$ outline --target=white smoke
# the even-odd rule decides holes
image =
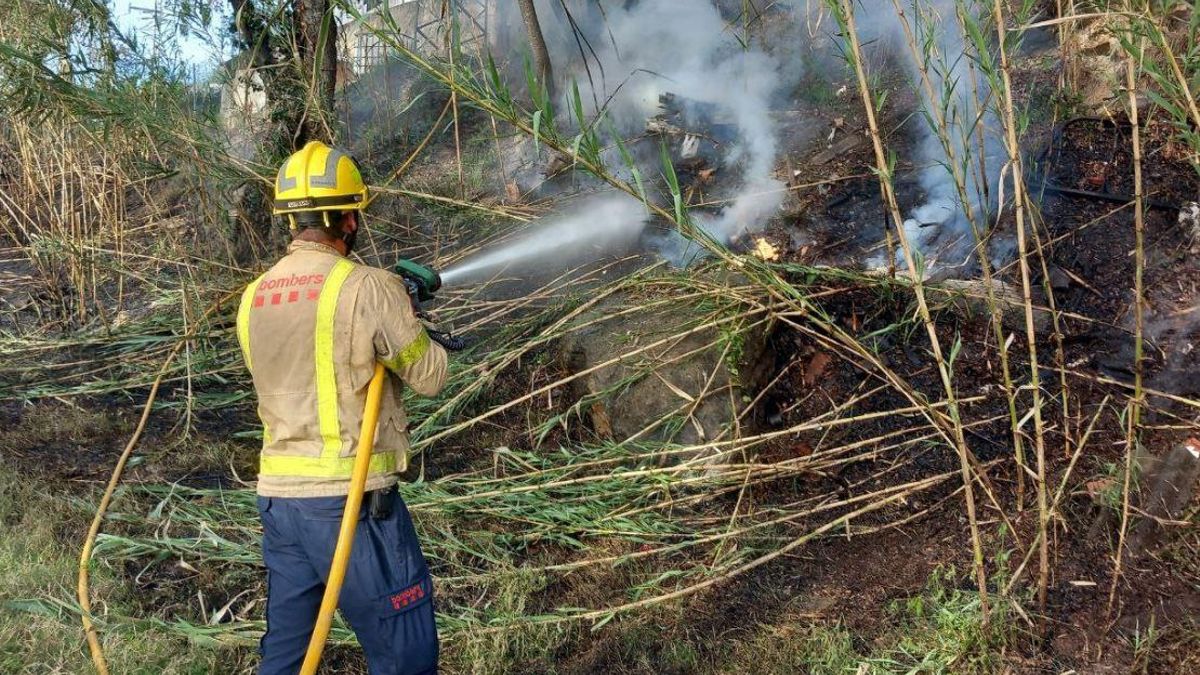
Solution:
[[[913,209],[904,223],[907,236],[927,255],[926,273],[933,273],[935,266],[970,264],[975,235],[967,216],[968,206],[981,233],[986,230],[1005,156],[993,113],[981,104],[991,95],[983,74],[972,73],[971,54],[964,43],[954,0],[904,0],[901,4],[906,7],[906,19],[919,45],[929,38],[928,57],[921,55],[936,97],[930,101],[920,80],[917,58],[905,42],[903,28],[891,2],[872,3],[861,23],[865,39],[879,39],[901,58],[917,91],[925,113],[914,160],[920,168],[920,183],[925,193],[924,202]],[[935,110],[941,110],[954,157],[950,158],[937,132]],[[964,206],[953,177],[951,162],[956,162],[965,183],[968,204]]]
[[[712,0],[642,0],[627,8],[606,8],[604,25],[591,27],[589,40],[596,56],[589,55],[590,83],[577,55],[559,62],[576,64],[558,73],[559,92],[569,92],[573,82],[580,87],[582,97],[594,115],[596,101],[626,134],[641,134],[647,120],[657,113],[661,94],[672,94],[680,101],[711,106],[714,115],[736,128],[737,140],[722,149],[722,171],[738,173],[741,182],[729,206],[714,215],[696,217],[696,223],[717,241],[727,242],[746,232],[761,230],[782,202],[784,185],[773,177],[778,141],[769,108],[782,83],[780,63],[763,51],[744,48]]]
[[[693,212],[694,222],[716,240],[727,243],[746,233],[762,230],[784,200],[785,186],[775,176],[780,134],[771,115],[771,106],[802,73],[800,53],[815,39],[827,43],[825,57],[815,59],[828,65],[840,39],[823,3],[815,0],[779,0],[770,11],[791,10],[790,29],[775,32],[773,40],[789,43],[770,47],[778,57],[742,40],[740,24],[721,12],[722,0],[641,0],[605,4],[602,12],[592,3],[566,2],[586,42],[580,48],[558,0],[538,0],[538,10],[555,64],[561,111],[570,109],[567,98],[575,85],[590,115],[600,106],[628,140],[641,135],[647,120],[658,114],[661,94],[704,106],[736,130],[736,140],[719,148],[723,185],[737,178],[727,206],[715,213]],[[891,0],[854,3],[860,39],[874,70],[897,64],[902,68],[926,113],[913,116],[908,127],[917,137],[908,160],[919,169],[920,203],[904,205],[908,238],[924,253],[927,273],[935,266],[954,267],[970,261],[975,239],[949,168],[950,159],[932,126],[934,110],[943,110],[955,155],[962,166],[969,203],[981,230],[994,210],[1004,153],[993,114],[980,102],[990,96],[982,76],[973,79],[956,12],[956,0],[900,0],[918,43],[931,50],[930,58],[912,53]],[[657,144],[643,142],[644,154],[638,157],[643,177],[652,179],[660,172]],[[670,234],[659,247],[678,261],[696,249]],[[920,81],[917,58],[927,66],[937,100],[928,101]],[[609,166],[622,164],[614,149]]]
[[[634,80],[612,98],[613,114],[621,115],[636,114],[641,121],[654,114],[660,95],[670,93],[694,102],[711,104],[737,128],[738,140],[724,156],[725,169],[740,169],[742,185],[732,203],[713,217],[697,217],[697,223],[717,240],[726,243],[741,234],[760,230],[781,205],[784,186],[773,177],[778,141],[769,103],[778,92],[782,81],[779,62],[760,50],[743,48],[711,0],[643,0],[625,11],[610,12],[610,26],[616,47],[610,43],[600,56],[608,71],[631,73]]]
[[[994,113],[983,101],[988,101],[990,92],[983,74],[971,72],[973,53],[965,46],[954,0],[899,0],[909,27],[920,49],[928,49],[928,54],[914,55],[906,41],[904,27],[891,0],[873,0],[854,4],[859,40],[871,65],[878,68],[885,57],[902,67],[924,111],[910,122],[918,135],[913,156],[905,158],[917,165],[924,199],[907,213],[904,226],[907,237],[926,257],[926,273],[931,273],[933,265],[956,266],[969,261],[975,238],[951,171],[951,160],[935,129],[935,109],[944,115],[952,149],[965,183],[970,209],[975,217],[975,224],[983,231],[998,194],[997,184],[1006,158]],[[786,0],[796,14],[814,24],[816,15],[827,11],[821,4],[805,0]],[[927,70],[936,98],[930,101],[921,80],[918,58]],[[869,263],[881,267],[887,260],[880,258]]]

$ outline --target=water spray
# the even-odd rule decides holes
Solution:
[[[450,266],[439,277],[445,286],[458,286],[487,281],[509,270],[520,270],[525,277],[531,269],[544,273],[627,251],[637,241],[649,219],[649,213],[643,203],[623,193],[611,193],[586,199],[569,213],[554,215],[535,223],[514,237],[498,245]]]

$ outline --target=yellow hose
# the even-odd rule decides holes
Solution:
[[[196,336],[198,328],[206,325],[206,320],[228,300],[238,295],[239,291],[225,294],[208,308],[191,330],[178,341],[169,353],[153,382],[142,411],[139,423],[117,461],[87,533],[80,557],[78,568],[77,595],[81,609],[81,618],[91,656],[98,675],[108,675],[109,671],[96,628],[91,618],[92,610],[90,599],[89,576],[91,555],[106,513],[127,464],[145,429],[160,386],[170,366],[183,347]]]
[[[370,464],[385,377],[384,367],[377,362],[374,375],[369,385],[361,432],[344,512],[324,594],[307,652],[301,670],[301,675],[312,675],[316,673],[333,620],[352,547]]]

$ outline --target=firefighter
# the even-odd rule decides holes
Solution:
[[[362,645],[372,674],[436,673],[438,656],[431,578],[406,507],[396,490],[398,475],[407,469],[409,445],[401,393],[404,386],[423,396],[433,396],[442,388],[447,372],[447,353],[427,336],[400,278],[387,271],[354,263],[347,259],[362,226],[368,191],[352,157],[315,140],[291,156],[279,170],[275,186],[274,213],[286,216],[294,238],[285,256],[244,290],[237,318],[237,332],[245,363],[252,376],[264,432],[257,488],[268,587],[267,628],[260,645],[262,675],[298,673],[314,626],[339,531],[369,384],[377,361],[388,370],[363,506],[339,607]]]

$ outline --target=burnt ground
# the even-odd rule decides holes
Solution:
[[[888,605],[920,594],[934,571],[951,568],[960,589],[973,589],[965,520],[952,481],[914,503],[863,521],[864,528],[930,507],[930,513],[894,529],[850,537],[830,536],[710,592],[597,633],[576,631],[552,661],[532,660],[525,672],[696,672],[721,667],[728,646],[781,626],[834,625],[850,631],[858,648],[870,650],[872,637],[898,628]],[[1096,534],[1088,532],[1102,509],[1085,493],[1068,497],[1056,533],[1046,632],[1026,625],[1004,662],[1016,672],[1122,672],[1133,665],[1132,636],[1153,622],[1162,631],[1189,624],[1200,607],[1196,568],[1166,548],[1131,565],[1119,587],[1117,611],[1105,618],[1114,534],[1111,523]],[[1064,324],[1065,357],[1071,371],[1071,428],[1077,431],[1117,387],[1094,382],[1092,376],[1129,380],[1132,210],[1098,200],[1048,195],[1041,201],[1052,284],[1060,309],[1097,319]],[[32,417],[27,410],[6,409],[7,439],[27,439],[10,445],[4,463],[49,479],[101,482],[130,432],[137,407],[126,400],[99,403],[114,412],[101,429],[68,404],[42,404]],[[1147,213],[1148,326],[1167,325],[1152,334],[1147,382],[1166,391],[1188,396],[1194,364],[1179,346],[1195,338],[1194,327],[1168,321],[1193,304],[1200,269],[1188,251],[1190,242],[1165,211]],[[790,369],[758,413],[765,426],[786,425],[821,414],[861,389],[865,376],[855,365],[796,334],[775,335],[776,370]],[[127,571],[153,614],[188,613],[197,589],[218,605],[233,596],[212,570],[200,576],[172,566],[129,565]],[[941,339],[947,344],[960,335],[966,347],[955,369],[960,396],[997,391],[995,344],[985,320],[940,311]],[[844,328],[865,334],[913,315],[907,295],[831,283],[823,306]],[[833,475],[816,475],[753,489],[747,503],[768,505],[822,493],[855,494],[883,465],[870,460],[845,467]],[[153,453],[154,460],[129,472],[129,481],[183,480],[200,484],[228,475],[230,461],[243,476],[253,465],[245,448],[233,448],[218,460],[171,460],[176,452]],[[941,388],[918,325],[890,335],[874,345],[884,361],[920,390],[936,397]],[[493,437],[450,439],[431,468],[432,476],[468,468],[474,449],[515,441],[507,429],[522,428],[527,411],[517,408],[494,422]],[[1121,463],[1123,432],[1115,415],[1105,413],[1071,483],[1106,477],[1105,464]],[[885,419],[828,436],[810,434],[774,442],[763,450],[763,459],[777,460],[806,454],[822,444],[887,433],[893,422]],[[1185,408],[1152,398],[1144,445],[1155,454],[1179,442],[1184,434],[1174,414],[1191,420]],[[914,448],[888,480],[903,482],[956,469],[958,459],[946,453]],[[968,443],[982,462],[1005,458],[1011,444],[1004,419],[975,429]],[[549,357],[529,360],[513,378],[503,378],[503,399],[561,376]],[[873,184],[848,181],[811,201],[817,210],[841,198],[868,213]],[[1196,665],[1192,644],[1155,651],[1146,672],[1178,673]],[[1062,419],[1048,419],[1049,472],[1056,485],[1070,459],[1063,453]],[[1005,511],[1015,515],[1015,477],[1008,461],[989,473]],[[223,437],[219,430],[250,421],[226,418],[202,422],[196,445]],[[1010,570],[1020,559],[1011,542],[988,538],[989,570],[1006,551]],[[142,448],[170,445],[171,425],[153,420]],[[356,651],[336,649],[329,655],[337,673],[362,667]],[[1026,511],[1014,517],[1019,539],[1027,545],[1036,525],[1028,497]],[[1090,161],[1085,137],[1069,140],[1061,163]],[[1001,395],[970,407],[973,419],[1005,414]],[[792,260],[809,263],[821,256],[811,241],[788,250]],[[876,397],[862,412],[891,409],[905,403],[896,393]],[[587,579],[578,579],[557,598],[588,599]],[[1055,344],[1044,334],[1039,345],[1044,363],[1054,363]],[[1058,375],[1047,367],[1043,373],[1047,393],[1058,393]],[[844,165],[866,167],[863,145]],[[673,651],[680,644],[690,645],[690,658],[680,661]],[[864,242],[869,238],[836,240],[834,231],[826,250],[834,252],[841,241]],[[1014,350],[1014,371],[1026,366],[1020,350]],[[994,521],[994,513],[984,509],[984,521]]]
[[[1041,197],[1040,233],[1045,245],[1048,279],[1038,270],[1033,283],[1051,289],[1058,309],[1087,319],[1064,319],[1062,364],[1048,329],[1038,342],[1044,388],[1048,396],[1060,395],[1060,374],[1048,364],[1067,370],[1071,418],[1047,419],[1048,471],[1056,484],[1068,464],[1063,428],[1071,428],[1075,438],[1108,395],[1121,396],[1123,389],[1099,382],[1098,377],[1132,384],[1134,240],[1131,165],[1127,123],[1084,120],[1045,129],[1048,180],[1068,188],[1103,193],[1104,197],[1045,191]],[[1189,631],[1200,601],[1195,565],[1170,552],[1151,553],[1132,563],[1119,587],[1115,612],[1106,612],[1117,528],[1110,514],[1083,490],[1066,500],[1056,536],[1046,629],[1010,665],[1021,672],[1060,672],[1071,667],[1084,672],[1120,672],[1131,667],[1130,636],[1151,626],[1180,626]],[[1160,206],[1146,211],[1146,381],[1149,386],[1180,397],[1195,395],[1196,288],[1200,265],[1192,251],[1192,234],[1175,223],[1179,204],[1200,194],[1196,173],[1169,140],[1168,124],[1153,117],[1143,130],[1146,196]],[[929,560],[968,569],[966,526],[945,520],[959,511],[953,506],[885,537],[825,544],[832,559],[840,561],[836,575],[810,561],[795,565],[796,575],[819,578],[812,603],[832,597],[819,616],[847,621],[869,635],[886,617],[870,610],[881,597],[903,597],[912,566],[927,574]],[[863,222],[881,222],[883,208],[873,178],[850,178],[799,199],[804,208],[792,228],[785,224],[767,233],[793,259],[810,264],[824,259],[859,260],[877,237],[862,235]],[[862,380],[855,368],[815,346],[796,339],[794,347],[776,351],[809,364],[819,360],[821,397],[810,397],[809,365],[798,368],[790,383],[782,384],[774,406],[809,400],[778,422],[808,418],[851,394]],[[944,345],[961,336],[966,346],[955,373],[959,396],[969,396],[997,381],[998,361],[988,325],[943,312],[938,324]],[[1195,410],[1161,397],[1150,396],[1143,453],[1164,454],[1194,431]],[[1072,482],[1105,477],[1123,461],[1124,432],[1116,415],[1103,415]],[[847,327],[866,331],[913,311],[907,306],[888,307],[879,298],[849,291],[825,307]],[[820,176],[854,176],[870,165],[869,141],[854,139],[817,154],[797,183],[818,181]],[[885,361],[910,378],[918,390],[935,395],[940,386],[919,334],[909,345],[879,345]],[[967,442],[983,461],[1010,453],[1007,424],[1003,421],[976,429]],[[1193,642],[1185,642],[1140,664],[1150,672],[1180,672],[1196,666]],[[1005,510],[1015,513],[1015,477],[1007,467],[992,474]],[[915,460],[908,471],[950,470],[955,459],[944,456]],[[973,419],[1004,414],[1002,397],[995,396],[970,413]],[[889,551],[887,582],[877,589],[874,573],[881,545]],[[773,450],[780,453],[810,452],[816,439],[796,439]],[[1031,541],[1033,513],[1027,510],[1014,520],[1023,541]],[[920,190],[901,175],[897,189],[902,202]],[[1029,372],[1024,352],[1014,349],[1013,372]],[[848,476],[815,487],[834,491],[862,467],[852,467]],[[1014,264],[1002,268],[999,278],[1019,286]],[[931,541],[942,545],[929,556]]]
[[[1097,425],[1073,475],[1054,528],[1053,561],[1044,626],[1023,622],[1003,661],[1012,672],[1123,672],[1135,667],[1154,673],[1182,672],[1196,666],[1193,617],[1200,602],[1196,565],[1179,539],[1128,563],[1111,615],[1107,608],[1116,533],[1112,509],[1082,487],[1086,483],[1109,485],[1124,456],[1124,430],[1111,402],[1128,394],[1123,386],[1132,378],[1133,209],[1118,201],[1046,191],[1040,194],[1039,235],[1044,243],[1048,276],[1034,268],[1036,302],[1046,304],[1048,287],[1059,310],[1081,317],[1062,322],[1062,356],[1049,328],[1039,334],[1040,373],[1047,398],[1061,396],[1061,370],[1066,370],[1070,416],[1063,418],[1058,403],[1047,406],[1047,471],[1053,486],[1062,480],[1071,457],[1068,447],[1095,416]],[[889,606],[918,595],[934,572],[951,568],[958,589],[974,589],[965,517],[953,480],[907,505],[862,520],[866,531],[912,514],[914,520],[880,532],[828,537],[707,593],[595,635],[580,630],[553,662],[531,660],[526,672],[695,672],[723,668],[727,645],[782,627],[833,625],[849,629],[858,648],[869,650],[874,638],[902,626]],[[764,235],[783,252],[783,261],[804,264],[860,261],[877,250],[884,212],[871,171],[871,151],[847,99],[844,110],[817,106],[791,114],[825,115],[835,131],[832,144],[805,138],[783,162],[795,191],[787,211]],[[1031,492],[1020,511],[994,338],[987,321],[941,304],[936,316],[943,345],[960,338],[965,346],[954,368],[959,396],[986,395],[969,409],[970,419],[997,419],[972,428],[967,444],[981,462],[998,462],[988,474],[997,499],[1016,527],[1016,538],[998,536],[996,510],[980,498],[988,567],[1002,579],[1014,572],[1037,527]],[[1195,283],[1200,267],[1190,252],[1190,233],[1177,228],[1170,210],[1152,209],[1146,213],[1147,383],[1177,396],[1193,395],[1195,323],[1185,319],[1196,303]],[[871,342],[881,359],[921,392],[939,398],[942,390],[908,294],[831,280],[812,289],[829,315],[852,334],[867,335],[899,322],[906,325]],[[782,427],[821,414],[862,389],[866,377],[856,365],[800,335],[784,331],[773,336],[774,372],[787,371],[756,413],[761,425]],[[1043,170],[1058,182],[1121,195],[1128,192],[1129,154],[1112,150],[1114,125],[1077,123],[1056,135],[1057,121],[1051,114],[1033,136],[1055,151],[1054,162]],[[861,495],[887,463],[871,459],[825,473],[754,487],[744,499],[764,507],[818,494]],[[1163,121],[1152,119],[1145,129],[1147,193],[1152,200],[1173,201],[1198,193],[1195,173],[1167,143]],[[1159,456],[1194,431],[1194,411],[1152,395],[1146,415],[1145,453]],[[774,441],[761,451],[763,460],[780,460],[811,454],[816,447],[887,433],[896,423],[886,418],[828,434],[803,434]],[[956,456],[919,447],[891,460],[898,467],[886,480],[895,484],[957,469]],[[902,93],[884,120],[889,143],[901,156],[911,142]],[[588,584],[623,583],[603,576],[553,588],[557,600],[596,598]],[[904,208],[923,198],[914,167],[901,164],[898,191]],[[897,393],[883,394],[855,412],[893,409],[906,403]],[[1166,636],[1148,656],[1133,647],[1151,625]],[[690,200],[701,203],[720,190],[692,174]],[[1029,363],[1018,339],[1012,353],[1012,371],[1025,378]],[[1016,288],[1021,283],[1014,264],[1004,265],[997,276]],[[1019,85],[1034,90],[1046,86],[1046,75],[1033,74]],[[1097,154],[1103,152],[1108,182],[1096,185]],[[1034,615],[1037,604],[1025,597],[1022,610]],[[688,659],[679,659],[678,644],[688,645]],[[1005,219],[996,228],[1014,227]]]
[[[1055,523],[1053,561],[1044,629],[1031,623],[1005,663],[1016,672],[1121,672],[1136,667],[1146,672],[1173,673],[1197,667],[1194,638],[1163,642],[1148,656],[1131,647],[1153,627],[1168,635],[1191,634],[1200,596],[1196,566],[1183,539],[1128,561],[1112,613],[1107,610],[1117,532],[1112,510],[1083,483],[1110,489],[1124,459],[1124,431],[1119,416],[1103,406],[1127,396],[1133,377],[1134,224],[1128,123],[1122,120],[1062,119],[1057,110],[1046,109],[1031,135],[1045,150],[1030,150],[1030,185],[1036,190],[1046,270],[1034,259],[1035,299],[1069,314],[1061,323],[1061,348],[1048,326],[1038,338],[1040,373],[1046,398],[1061,397],[1064,371],[1069,413],[1056,404],[1046,420],[1048,474],[1057,486],[1071,460],[1071,447],[1094,416],[1097,422]],[[955,566],[966,589],[973,586],[965,521],[956,497],[944,508],[893,531],[845,540],[834,537],[806,547],[803,553],[730,583],[719,595],[685,602],[692,643],[729,638],[798,617],[848,626],[855,635],[877,635],[889,625],[886,603],[916,593],[936,566]],[[1192,233],[1175,224],[1179,205],[1200,195],[1200,182],[1161,115],[1144,115],[1142,136],[1145,190],[1146,314],[1144,370],[1148,387],[1179,396],[1195,396],[1198,260],[1192,252]],[[877,248],[885,217],[872,166],[871,149],[850,99],[790,113],[826,119],[833,142],[800,145],[783,160],[789,185],[798,187],[783,215],[764,233],[789,262],[859,264]],[[775,335],[776,370],[790,369],[758,413],[768,425],[784,426],[822,413],[863,386],[863,374],[854,366],[800,336]],[[1006,409],[997,386],[999,362],[988,322],[945,310],[938,314],[943,345],[960,336],[966,346],[955,367],[958,395],[989,394],[988,400],[971,408],[971,419],[1002,418]],[[865,334],[914,314],[911,304],[867,290],[832,285],[822,306],[847,329]],[[1175,401],[1150,395],[1140,453],[1159,457],[1195,432],[1195,411]],[[913,325],[907,341],[891,337],[874,345],[883,360],[924,393],[940,397],[940,381],[930,362],[922,329]],[[803,494],[844,492],[879,468],[867,462],[790,485],[758,488],[750,499],[769,504]],[[613,642],[601,639],[570,662],[575,672],[646,672],[643,652],[613,649]],[[1017,527],[1017,539],[1028,546],[1037,525],[1029,494],[1018,512],[1016,477],[1009,461],[989,473],[998,499]],[[1012,449],[1006,419],[974,428],[967,443],[982,462],[1008,457]],[[956,468],[956,457],[919,451],[892,479],[897,483]],[[910,103],[901,91],[883,124],[891,148],[903,157],[912,137],[903,130]],[[780,439],[762,452],[766,460],[808,455],[820,443],[836,444],[836,436]],[[993,536],[986,544],[989,568],[1014,570],[1024,550]],[[914,168],[901,163],[896,186],[903,210],[923,198]],[[1047,92],[1052,76],[1030,71],[1016,85],[1028,95]],[[1028,373],[1028,359],[1018,340],[1011,353],[1013,373]],[[1019,289],[1017,265],[1006,260],[997,277]],[[846,432],[860,438],[888,431],[889,420]],[[904,404],[895,393],[872,403],[881,411]],[[704,200],[704,181],[695,182],[693,201]],[[1007,218],[994,226],[1002,232],[1015,226]],[[930,500],[948,497],[949,488]]]

